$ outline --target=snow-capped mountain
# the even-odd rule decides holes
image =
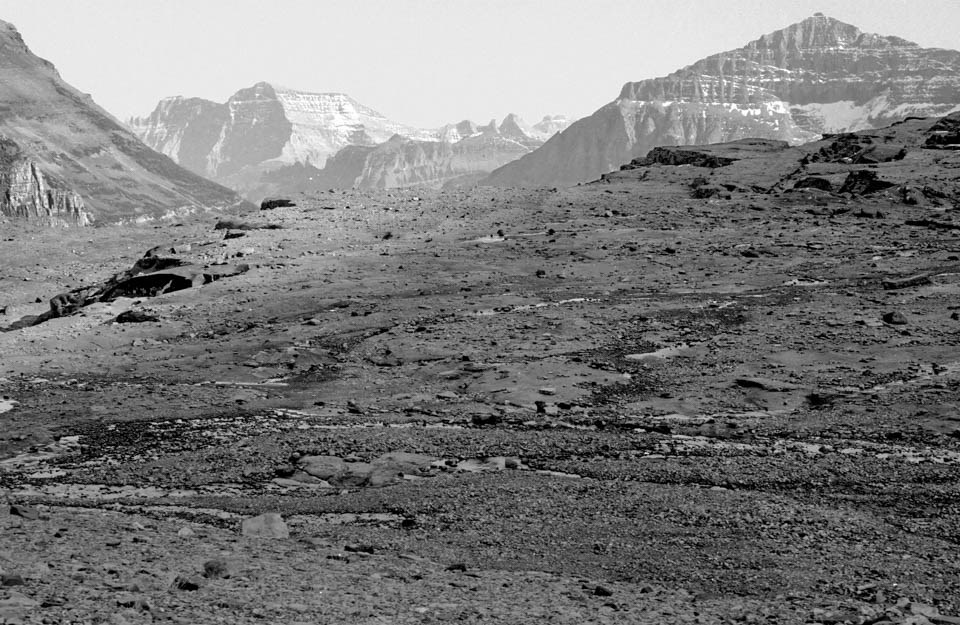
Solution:
[[[173,97],[162,100],[148,117],[131,119],[127,124],[145,143],[193,171],[246,193],[252,199],[282,188],[279,182],[321,168],[344,147],[366,148],[364,155],[373,151],[374,146],[383,146],[375,160],[388,154],[408,154],[412,145],[422,146],[415,159],[400,158],[392,164],[398,171],[381,177],[377,185],[405,184],[416,179],[428,185],[452,175],[475,174],[475,179],[535,148],[566,122],[564,117],[550,117],[530,128],[512,113],[501,122],[480,126],[468,120],[434,129],[421,129],[395,122],[342,93],[308,93],[263,82],[237,92],[223,105],[198,98]],[[398,152],[396,143],[388,143],[393,136],[407,140],[406,147]],[[336,170],[342,169],[345,159],[356,164],[356,152],[335,165]],[[459,154],[456,167],[449,164],[453,153]],[[464,141],[468,142],[455,150],[448,147]]]
[[[196,172],[212,179],[229,182],[249,168],[259,169],[299,162],[321,167],[328,157],[347,145],[376,145],[396,134],[423,139],[435,139],[435,132],[416,129],[393,121],[342,93],[312,93],[284,88],[262,82],[237,92],[223,104],[197,98],[172,97],[162,100],[149,117],[129,119],[128,125],[147,144]]]

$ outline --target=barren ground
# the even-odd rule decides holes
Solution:
[[[570,189],[320,193],[240,220],[283,226],[225,240],[212,214],[172,224],[52,231],[7,227],[0,243],[0,326],[44,311],[52,295],[123,271],[155,245],[196,263],[247,262],[249,273],[156,297],[94,304],[79,314],[0,334],[0,496],[23,515],[0,510],[0,622],[363,623],[503,622],[610,623],[960,623],[960,340],[960,230],[905,222],[960,223],[950,206],[910,206],[890,192],[857,197],[811,191],[769,194],[740,189],[729,198],[691,199],[693,177],[746,175],[702,168],[656,166]],[[883,177],[956,176],[957,152],[940,152],[936,171],[928,160],[879,165]],[[290,530],[288,539],[241,534],[242,519],[280,512]],[[338,477],[322,480],[311,461],[319,455],[343,459]],[[365,464],[397,451],[419,455],[413,470],[390,464]],[[112,323],[119,312],[150,312],[159,322]],[[203,574],[205,563],[218,559],[229,575]],[[889,283],[921,273],[925,281]]]

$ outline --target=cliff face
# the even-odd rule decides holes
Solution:
[[[336,187],[386,188],[416,184],[439,184],[450,178],[469,173],[477,178],[537,147],[568,123],[564,117],[548,117],[532,127],[510,114],[499,125],[494,121],[482,128],[468,120],[431,130],[418,129],[395,122],[342,93],[310,93],[260,83],[239,91],[223,105],[196,98],[171,98],[161,101],[149,117],[129,120],[128,125],[145,143],[193,171],[243,192],[251,200],[282,190],[275,181],[288,179],[305,165],[312,176],[312,168],[332,167],[323,177]],[[388,143],[394,135],[411,140],[402,150]],[[503,141],[477,140],[491,131],[501,134]],[[463,141],[468,142],[456,150],[447,148]]]
[[[785,140],[796,144],[815,139],[822,133],[853,131],[884,126],[911,116],[940,116],[960,108],[960,52],[922,48],[901,38],[864,33],[855,27],[819,14],[809,19],[764,36],[739,49],[710,56],[665,77],[627,83],[616,100],[552,138],[539,150],[494,172],[486,181],[495,185],[564,185],[591,180],[660,145],[687,145],[729,141],[750,137]]]
[[[37,163],[22,156],[22,152],[15,142],[0,137],[0,214],[9,219],[45,223],[52,226],[86,226],[93,222],[91,216],[85,209],[83,200],[77,193],[62,187],[61,183],[48,180]]]
[[[222,127],[228,122],[228,110],[220,104],[198,98],[173,97],[161,101],[149,117],[138,121],[140,125],[134,128],[140,139],[155,150],[171,157],[182,166],[196,173],[202,174],[208,170],[210,154],[220,138]]]
[[[95,217],[97,222],[151,218],[178,211],[231,206],[241,201],[235,192],[204,179],[180,167],[168,158],[151,150],[88,97],[64,82],[50,63],[33,55],[11,23],[0,22],[0,136],[4,136],[0,172],[3,196],[0,209],[8,216],[41,218],[56,223],[83,223]]]

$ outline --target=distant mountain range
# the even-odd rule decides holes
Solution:
[[[54,225],[66,225],[153,218],[182,211],[230,207],[243,201],[234,191],[218,185],[180,167],[168,158],[148,148],[133,134],[85,95],[64,82],[52,64],[32,54],[13,25],[0,20],[0,218],[33,220]]]
[[[764,36],[738,49],[710,56],[665,77],[626,83],[616,99],[553,137],[540,148],[495,170],[483,183],[501,186],[569,185],[593,180],[657,146],[709,144],[751,137],[785,140],[795,144],[819,138],[820,134],[882,127],[910,116],[940,116],[960,109],[960,51],[926,48],[897,37],[874,35],[819,13],[796,24]]]
[[[337,159],[321,177],[331,186],[382,188],[420,184],[438,186],[464,176],[474,182],[500,166],[542,145],[549,137],[569,124],[564,117],[547,117],[531,127],[512,114],[501,122],[479,127],[469,120],[435,129],[418,129],[391,120],[342,93],[309,93],[262,82],[239,91],[222,104],[198,98],[173,97],[162,100],[148,117],[127,120],[129,128],[148,145],[194,172],[241,191],[254,200],[290,185],[307,186],[335,154]]]
[[[498,167],[520,157],[543,144],[544,140],[553,134],[554,125],[562,122],[549,118],[534,126],[528,126],[515,115],[510,114],[498,125],[495,120],[482,127],[467,121],[440,129],[440,140],[424,141],[395,135],[388,141],[375,146],[346,146],[328,160],[324,168],[308,170],[297,178],[284,177],[291,168],[284,168],[264,178],[283,182],[276,187],[307,191],[335,188],[383,189],[417,186],[450,187],[473,185]]]

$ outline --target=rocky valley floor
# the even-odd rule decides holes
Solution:
[[[911,149],[906,158],[870,166],[840,162],[803,164],[804,175],[840,181],[852,171],[871,170],[892,184],[886,191],[795,188],[798,152],[721,166],[642,164],[592,184],[566,189],[318,193],[294,198],[296,205],[248,215],[199,216],[176,223],[52,231],[6,226],[0,244],[0,498],[0,623],[430,623],[447,621],[517,623],[960,623],[960,223],[953,202],[960,152]],[[154,258],[176,259],[180,272],[120,290],[71,314],[34,324],[56,294],[103,282],[128,269],[150,249]]]

